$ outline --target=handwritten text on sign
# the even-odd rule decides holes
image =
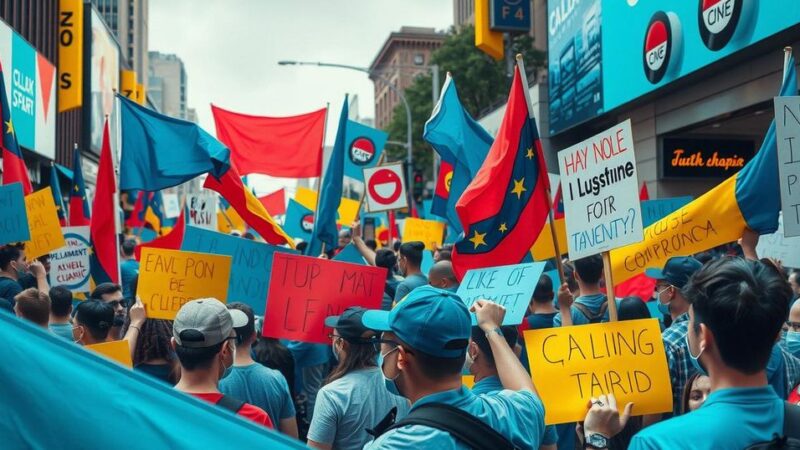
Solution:
[[[0,186],[0,245],[26,241],[30,239],[30,233],[22,186],[20,183],[12,183],[12,184]]]
[[[263,315],[272,264],[272,259],[275,252],[296,253],[296,251],[263,243],[226,235],[216,232],[205,230],[192,226],[187,226],[182,245],[180,250],[232,256],[232,263],[228,291],[228,302],[242,302],[252,306],[256,315]]]
[[[776,97],[774,101],[780,189],[782,210],[784,214],[784,232],[786,237],[796,236],[800,235],[800,97]]]
[[[64,286],[72,292],[90,292],[90,286],[89,280],[90,274],[90,249],[89,238],[90,230],[88,226],[62,228],[66,244],[64,247],[57,249],[50,253],[50,270],[48,274],[50,286]]]
[[[420,241],[424,243],[426,250],[434,250],[442,245],[442,241],[444,236],[445,226],[443,222],[413,218],[408,217],[404,220],[402,236],[404,242]]]
[[[213,231],[217,231],[217,205],[218,201],[215,193],[202,193],[188,196],[187,201],[189,209],[189,217],[188,224],[193,225]]]
[[[785,237],[783,230],[783,213],[779,217],[779,226],[775,233],[767,235],[761,235],[756,249],[757,253],[760,257],[765,257],[774,258],[780,261],[785,267],[800,268],[800,237]]]
[[[30,260],[46,254],[65,245],[65,240],[61,230],[57,212],[50,186],[25,196],[25,200],[30,234],[30,239],[25,245],[25,256]]]
[[[558,158],[562,184],[569,253],[572,260],[585,257],[642,240],[642,221],[638,193],[638,185],[630,119],[587,140],[558,153]]]
[[[524,331],[524,337],[530,363],[532,378],[545,405],[545,424],[555,424],[581,421],[585,417],[590,398],[613,392],[621,408],[629,402],[634,402],[633,415],[659,413],[672,410],[672,397],[671,384],[658,319],[638,320]]]
[[[523,264],[468,270],[457,292],[468,308],[477,300],[482,299],[490,300],[505,307],[507,311],[502,325],[519,325],[525,316],[535,287],[545,267],[545,263],[527,263]]]
[[[194,299],[212,297],[226,303],[231,266],[231,257],[229,256],[150,248],[142,248],[140,263],[140,274],[138,282],[138,294],[146,305],[149,318],[173,320],[181,306]]]
[[[329,330],[324,327],[325,317],[341,314],[347,307],[360,306],[370,309],[376,309],[380,307],[384,289],[386,274],[385,269],[289,254],[277,253],[273,257],[273,264],[263,330],[263,335],[268,337],[283,338],[305,342],[330,344],[328,337]]]

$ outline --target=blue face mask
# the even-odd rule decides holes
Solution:
[[[394,351],[400,348],[396,347],[392,350],[391,350],[385,354],[379,353],[378,355],[377,364],[381,371],[385,386],[388,391],[393,394],[399,396],[403,397],[398,388],[395,380],[399,377],[399,374],[392,378],[391,379],[386,376],[383,369],[383,364],[385,356]]]
[[[786,334],[786,343],[788,351],[797,357],[800,357],[800,331],[788,331]]]
[[[657,291],[656,293],[657,309],[662,315],[669,316],[670,312],[669,308],[671,301],[666,303],[662,303],[660,298],[661,294],[667,291],[672,286],[668,286],[661,291]]]
[[[695,356],[692,352],[689,342],[688,335],[688,330],[685,339],[687,348],[692,364],[697,371],[699,373],[704,376],[708,376],[708,374],[704,367],[700,364],[699,358],[702,354],[704,350],[702,350]]]

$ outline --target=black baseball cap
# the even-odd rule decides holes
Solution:
[[[657,280],[663,280],[680,289],[684,288],[693,274],[702,268],[702,264],[696,258],[686,256],[680,257],[672,257],[667,260],[663,269],[653,268],[646,269],[645,274],[650,278]]]
[[[328,327],[335,328],[341,337],[350,342],[356,342],[363,339],[364,334],[371,330],[362,325],[362,316],[367,311],[365,308],[356,306],[345,309],[340,316],[330,316],[325,319],[324,324]]]

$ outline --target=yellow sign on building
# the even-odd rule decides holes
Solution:
[[[83,0],[59,0],[59,48],[58,87],[58,112],[62,112],[82,106],[83,64],[83,40],[84,4]]]

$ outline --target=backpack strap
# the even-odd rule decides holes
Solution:
[[[579,310],[589,321],[591,323],[596,323],[600,322],[605,314],[606,310],[608,306],[606,301],[601,304],[598,313],[595,313],[589,309],[589,308],[582,304],[575,302],[572,306]]]
[[[800,405],[794,405],[787,401],[784,404],[784,420],[783,433],[784,437],[792,438],[800,441]]]
[[[481,450],[485,449],[496,450],[513,450],[517,448],[505,437],[481,420],[462,410],[453,406],[441,403],[429,403],[416,408],[407,416],[399,422],[390,427],[386,431],[410,425],[421,425],[447,432],[460,442],[473,449]]]
[[[245,404],[245,402],[225,395],[223,395],[216,404],[218,406],[222,408],[230,411],[236,414],[240,411]]]

